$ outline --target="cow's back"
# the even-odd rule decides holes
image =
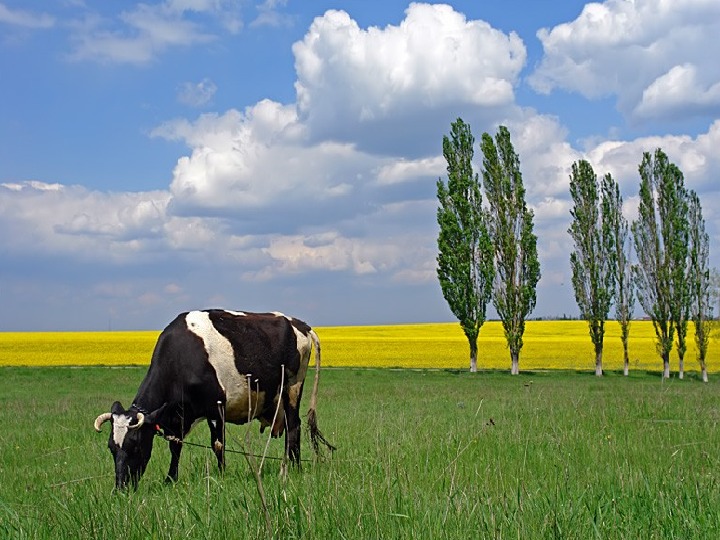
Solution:
[[[222,310],[192,311],[186,315],[187,328],[202,340],[207,354],[207,361],[214,371],[225,395],[227,420],[240,423],[259,416],[268,416],[274,410],[285,367],[285,385],[293,384],[301,372],[304,377],[310,350],[305,353],[308,343],[298,343],[298,337],[307,341],[306,335],[296,331],[290,319],[281,314],[234,312]]]

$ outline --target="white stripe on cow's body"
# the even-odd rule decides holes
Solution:
[[[226,400],[226,420],[236,423],[246,421],[255,417],[263,408],[265,392],[250,391],[251,404],[249,403],[247,374],[242,374],[237,371],[232,345],[214,326],[207,312],[199,311],[194,311],[186,314],[186,322],[188,329],[202,339],[210,363],[215,370],[218,381],[225,394]],[[250,414],[249,410],[250,406],[252,410]]]
[[[123,414],[112,414],[113,420],[113,439],[116,444],[120,447],[122,447],[130,425],[132,420],[132,418]]]

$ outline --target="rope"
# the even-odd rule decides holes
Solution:
[[[205,449],[213,450],[212,446],[196,443],[188,442],[171,435],[166,435],[160,430],[156,430],[155,435],[169,442],[174,442],[186,446],[192,446]],[[245,452],[245,451],[226,448],[223,451],[231,453],[239,454],[252,457],[262,458],[263,456],[257,454]],[[357,458],[359,459],[354,459],[332,460],[338,462],[361,462],[368,461],[370,458]],[[285,457],[265,456],[265,459],[280,460],[286,459]],[[314,460],[306,459],[302,459],[299,461],[307,463],[311,462]],[[335,455],[332,451],[330,455]]]
[[[169,442],[174,442],[186,446],[193,446],[195,447],[213,450],[212,446],[196,443],[188,442],[174,436],[165,434],[161,431],[157,430],[156,435]],[[224,447],[224,452],[239,454],[252,457],[261,458],[264,456],[246,452],[242,450],[236,450]],[[283,457],[265,456],[266,459],[281,460],[286,459]],[[305,459],[301,459],[300,462],[310,462],[313,460]]]

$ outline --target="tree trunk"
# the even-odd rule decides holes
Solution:
[[[519,373],[519,354],[520,353],[511,351],[511,375],[518,375]]]
[[[602,362],[602,350],[598,351],[596,351],[595,370],[595,375],[599,377],[603,377]]]
[[[476,339],[474,340],[469,337],[470,353],[470,372],[473,373],[477,372],[477,343]]]
[[[702,379],[704,383],[707,383],[708,381],[707,369],[705,364],[704,361],[701,368],[702,370]]]
[[[624,345],[624,365],[623,373],[626,378],[629,374],[629,356],[627,347],[627,343],[626,342],[622,345]]]
[[[680,355],[679,360],[679,371],[678,373],[679,379],[684,379],[684,357]]]
[[[663,378],[665,379],[669,379],[670,375],[669,356],[669,351],[664,353],[663,353],[662,357],[663,363]]]

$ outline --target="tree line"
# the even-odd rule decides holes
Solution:
[[[711,328],[714,279],[709,268],[709,242],[698,194],[685,187],[682,171],[659,149],[644,153],[639,168],[640,183],[638,217],[630,224],[623,214],[623,202],[619,186],[609,172],[599,180],[589,161],[580,160],[572,164],[569,187],[572,203],[569,233],[574,245],[570,257],[573,289],[582,319],[586,320],[595,352],[595,374],[601,377],[605,324],[612,306],[620,327],[624,354],[624,375],[629,375],[628,340],[636,299],[653,324],[658,351],[663,363],[663,377],[669,377],[669,356],[675,344],[679,361],[679,377],[683,379],[688,323],[693,323],[703,381],[707,381],[706,358]],[[481,136],[482,182],[472,166],[475,143],[470,126],[459,117],[451,126],[450,136],[443,136],[443,154],[447,162],[447,183],[438,178],[437,186],[439,235],[438,239],[437,274],[443,295],[467,338],[470,349],[470,371],[477,371],[477,340],[491,301],[502,323],[511,359],[511,374],[518,374],[525,322],[536,304],[536,287],[541,276],[532,210],[527,207],[518,154],[514,150],[508,128],[500,126],[494,138],[486,132]]]

